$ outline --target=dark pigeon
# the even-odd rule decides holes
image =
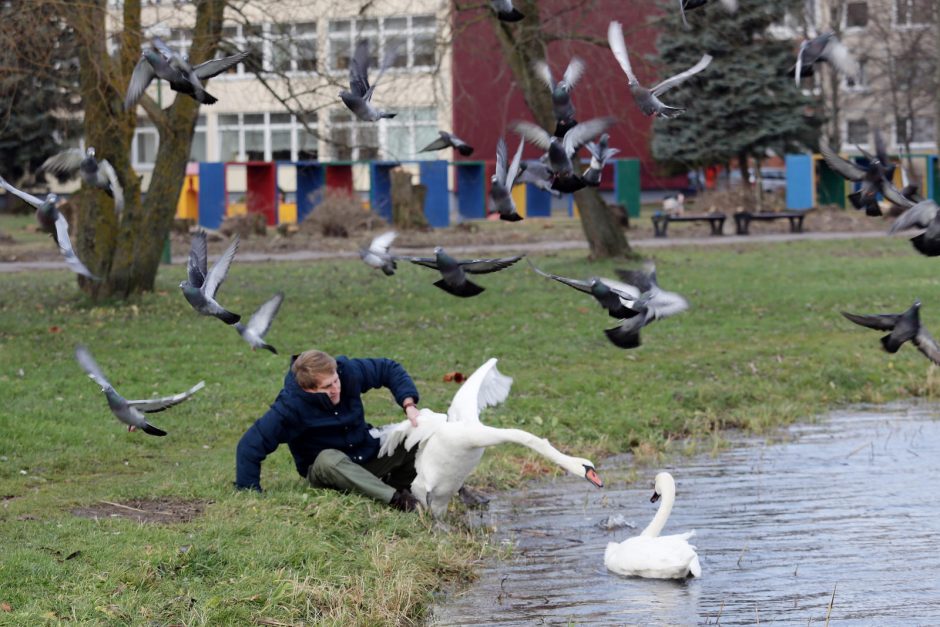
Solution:
[[[876,199],[879,193],[892,202],[901,206],[909,206],[909,201],[886,179],[890,164],[886,164],[877,156],[862,151],[869,160],[868,164],[864,167],[844,159],[835,153],[824,138],[820,138],[820,151],[825,161],[830,168],[848,180],[860,183],[862,187],[857,191],[848,195],[855,209],[864,210],[868,216],[878,216],[883,215]]]
[[[211,271],[207,272],[207,240],[205,231],[199,231],[193,235],[188,265],[188,279],[179,284],[185,298],[196,311],[202,315],[213,316],[230,325],[239,322],[241,317],[227,310],[215,301],[215,295],[225,278],[238,247],[239,239],[237,235],[232,243],[213,266]]]
[[[551,91],[553,106],[553,112],[556,122],[572,126],[576,124],[575,117],[575,110],[571,98],[571,92],[584,72],[585,66],[584,61],[575,55],[570,61],[561,79],[555,82],[548,64],[540,59],[532,64],[536,74],[546,85]]]
[[[842,75],[857,82],[860,77],[860,66],[848,50],[832,32],[828,32],[801,43],[794,68],[795,81],[799,86],[800,78],[814,75],[814,67],[816,63],[825,62]]]
[[[516,22],[522,20],[525,16],[512,5],[512,0],[491,0],[491,5],[500,21],[509,22]]]
[[[455,135],[444,131],[439,131],[439,138],[435,140],[420,150],[420,152],[439,150],[450,148],[456,149],[461,155],[466,156],[472,155],[474,148]]]
[[[84,152],[76,148],[63,151],[46,159],[38,170],[51,173],[61,182],[69,180],[79,173],[84,183],[103,190],[114,199],[115,209],[119,214],[123,209],[124,205],[123,189],[113,167],[106,159],[96,160],[96,152],[94,147],[88,147]]]
[[[459,297],[471,297],[483,292],[484,288],[467,279],[467,274],[482,274],[494,272],[508,267],[520,260],[523,255],[506,258],[498,258],[463,260],[456,259],[448,255],[442,247],[435,247],[435,257],[431,258],[421,257],[398,257],[400,259],[437,270],[441,273],[442,278],[434,283],[435,286],[449,293]]]
[[[914,203],[910,203],[907,208],[895,221],[889,230],[889,235],[903,230],[916,227],[925,229],[924,232],[914,237],[910,240],[915,249],[927,257],[940,256],[940,207],[935,201],[929,199]]]
[[[283,292],[278,292],[261,306],[252,316],[246,326],[237,321],[234,326],[243,339],[254,349],[265,349],[274,354],[278,354],[276,349],[264,341],[264,337],[270,328],[274,318],[277,314],[284,298]]]
[[[922,303],[918,300],[905,312],[898,314],[885,314],[863,315],[854,314],[842,311],[842,315],[851,321],[859,325],[876,330],[889,332],[880,339],[884,350],[890,353],[896,353],[904,343],[910,341],[934,364],[940,365],[940,347],[930,333],[920,322],[919,311]]]
[[[368,78],[369,64],[369,40],[359,40],[349,64],[349,90],[340,92],[340,97],[345,105],[360,121],[376,121],[382,118],[394,118],[396,114],[378,109],[372,105],[371,100],[376,86],[386,71],[392,64],[397,56],[397,47],[391,47],[386,54],[373,84],[370,85]]]

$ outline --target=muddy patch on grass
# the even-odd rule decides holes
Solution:
[[[103,500],[85,506],[72,509],[71,513],[76,516],[98,520],[115,518],[133,520],[140,523],[169,524],[188,522],[202,514],[206,506],[212,502],[196,500],[192,501],[163,498],[161,499],[134,499],[121,502]]]

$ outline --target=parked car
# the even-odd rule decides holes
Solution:
[[[762,187],[762,191],[766,193],[784,193],[786,188],[786,174],[785,169],[768,167],[769,168],[761,168]],[[730,170],[729,182],[733,186],[739,183],[741,179],[740,171],[736,170]],[[749,170],[749,183],[754,184],[756,180],[753,170]]]

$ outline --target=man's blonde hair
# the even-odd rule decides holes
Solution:
[[[325,378],[335,373],[337,366],[336,361],[331,355],[319,350],[311,349],[300,354],[292,365],[292,371],[299,386],[304,389],[317,389]]]

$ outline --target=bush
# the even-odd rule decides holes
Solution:
[[[308,215],[300,225],[300,231],[309,234],[319,234],[325,237],[335,237],[348,238],[352,232],[372,229],[373,225],[382,220],[363,205],[353,191],[332,189],[326,191],[323,195],[323,199]]]

